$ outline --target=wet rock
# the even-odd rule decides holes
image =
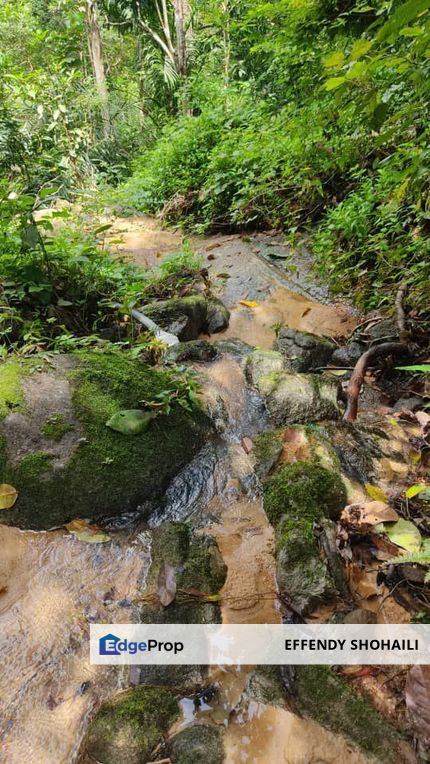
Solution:
[[[315,463],[299,461],[284,466],[268,480],[264,487],[264,507],[269,519],[276,529],[276,546],[277,578],[279,589],[295,610],[304,615],[332,599],[336,593],[336,588],[325,560],[321,559],[319,546],[314,531],[314,526],[323,516],[337,518],[346,504],[346,492],[339,474],[328,470]]]
[[[280,331],[274,344],[274,349],[279,351],[285,359],[288,368],[294,372],[305,372],[311,369],[315,369],[326,365],[332,354],[336,346],[332,341],[327,338],[312,334],[307,332],[303,332],[288,328],[283,328]]]
[[[274,423],[278,425],[318,421],[326,419],[340,419],[341,411],[338,401],[340,388],[338,380],[323,376],[307,374],[290,374],[286,372],[276,372],[259,378],[257,386],[258,391],[265,397],[268,410]]]
[[[254,352],[254,348],[241,340],[234,338],[222,340],[213,343],[213,345],[219,354],[229,354],[238,359],[246,357]]]
[[[365,349],[365,345],[353,340],[350,341],[344,346],[336,348],[331,357],[330,364],[334,366],[338,366],[353,367],[361,356]]]
[[[179,715],[179,703],[171,692],[159,687],[139,687],[120,694],[102,706],[90,723],[89,729],[81,750],[101,764],[143,764],[150,760],[153,749],[162,742],[169,728]]]
[[[217,602],[205,602],[204,594],[210,595],[217,594],[224,584],[227,571],[215,541],[212,537],[194,534],[186,523],[166,523],[153,531],[151,551],[152,563],[145,592],[148,603],[139,607],[136,612],[136,618],[141,623],[199,623],[208,624],[221,622],[221,612]],[[207,675],[207,667],[199,666],[141,666],[140,671],[140,683],[167,686],[187,694],[203,686]],[[167,607],[163,607],[156,603],[159,570],[165,561],[176,570],[177,598]]]
[[[245,692],[245,698],[261,704],[285,707],[285,689],[281,677],[279,666],[259,666],[250,674]]]
[[[363,329],[363,333],[369,338],[374,341],[380,341],[383,339],[396,338],[398,334],[398,328],[394,319],[387,318],[380,321]]]
[[[255,436],[254,441],[255,471],[260,480],[264,480],[270,473],[278,461],[279,457],[283,450],[282,432],[278,431],[268,431]]]
[[[207,300],[203,294],[195,294],[184,297],[155,302],[142,308],[142,312],[154,321],[162,328],[170,333],[175,334],[182,341],[189,341],[197,339],[202,332],[212,333],[221,331],[227,327],[229,322],[229,312],[222,302],[214,298]]]
[[[31,529],[47,529],[60,526],[77,517],[97,519],[123,515],[161,496],[172,479],[197,452],[211,428],[209,420],[198,409],[190,416],[178,408],[137,436],[126,436],[109,429],[105,423],[116,413],[123,409],[137,408],[143,399],[151,399],[174,384],[171,370],[151,368],[125,354],[81,352],[64,356],[55,356],[48,365],[43,359],[13,359],[2,365],[0,384],[0,466],[3,480],[16,487],[19,497],[13,509],[2,512],[1,522]]]
[[[337,455],[343,470],[349,478],[365,483],[371,482],[375,473],[373,457],[383,455],[375,438],[371,434],[351,424],[344,422],[331,423],[326,421],[320,425],[321,431],[329,440]]]
[[[217,350],[212,344],[205,340],[193,340],[195,341],[183,342],[168,348],[164,355],[164,362],[169,363],[199,362],[201,363],[213,361],[217,354]]]
[[[207,301],[207,315],[205,328],[208,334],[212,334],[220,332],[224,330],[228,327],[230,318],[230,312],[220,300],[213,298]]]
[[[200,724],[188,727],[173,737],[167,747],[167,755],[170,757],[172,764],[223,764],[224,759],[223,738],[223,728],[216,726],[211,726],[204,724]]]
[[[377,615],[375,612],[362,608],[358,608],[346,614],[343,618],[343,624],[373,624],[377,623]]]
[[[299,522],[298,529],[289,528],[287,532],[280,531],[277,546],[277,579],[279,590],[296,611],[305,616],[321,605],[331,601],[336,594],[336,590],[325,561],[321,560],[317,541],[309,535],[309,529]]]
[[[406,760],[400,753],[403,742],[401,735],[379,714],[366,697],[355,693],[342,678],[330,666],[296,666],[295,671],[295,700],[298,710],[312,718],[335,733],[342,734],[368,753],[389,764]]]
[[[249,382],[254,386],[258,387],[260,380],[274,374],[282,371],[285,367],[285,363],[283,357],[279,352],[267,350],[254,350],[248,357],[246,363],[246,376]]]

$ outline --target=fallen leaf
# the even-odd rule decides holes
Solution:
[[[246,454],[248,454],[252,451],[254,446],[253,442],[250,438],[246,437],[245,436],[242,440],[242,446]]]
[[[388,498],[384,491],[378,487],[371,484],[365,484],[365,488],[367,493],[370,497],[376,501],[380,501],[388,504]]]
[[[12,486],[8,484],[0,484],[0,510],[9,509],[13,507],[17,500],[18,494],[17,490]]]
[[[416,412],[415,413],[415,417],[424,430],[429,426],[430,426],[430,416],[427,412],[423,411],[418,411]]]
[[[415,730],[422,739],[422,742],[430,740],[430,665],[415,665],[409,671],[406,679],[405,694],[406,704]]]
[[[422,541],[421,533],[417,527],[413,522],[401,518],[396,523],[385,523],[375,527],[375,531],[378,532],[385,533],[394,544],[410,552],[416,552],[420,550]]]
[[[86,543],[105,543],[111,540],[110,536],[102,531],[97,526],[89,524],[87,520],[79,519],[75,519],[64,526],[69,532],[75,536],[75,538]]]
[[[415,465],[419,463],[421,459],[421,451],[412,449],[409,454],[409,457],[411,464]]]
[[[398,513],[386,503],[378,501],[373,501],[362,504],[356,504],[348,505],[344,510],[342,514],[342,519],[344,519],[351,525],[355,527],[374,525],[385,522],[396,522],[399,518]]]
[[[175,568],[167,562],[163,562],[159,573],[157,587],[157,592],[160,602],[164,608],[166,607],[174,601],[177,589]]]
[[[409,488],[405,490],[405,494],[406,498],[412,498],[425,491],[428,489],[428,486],[424,484],[416,484],[409,487]]]
[[[241,300],[240,303],[242,305],[249,308],[254,308],[258,307],[258,303],[256,301],[246,300]]]
[[[152,420],[156,416],[155,412],[145,412],[139,409],[134,410],[123,410],[116,413],[106,422],[106,426],[117,432],[126,435],[137,435],[142,433],[148,428]]]
[[[395,478],[398,476],[402,477],[406,477],[409,471],[409,466],[405,463],[386,458],[383,458],[380,463],[386,473],[390,476]]]

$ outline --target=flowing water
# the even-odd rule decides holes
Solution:
[[[144,534],[134,538],[120,531],[110,543],[91,545],[80,542],[64,532],[31,533],[0,526],[1,561],[0,574],[0,703],[1,763],[15,764],[74,764],[90,714],[99,703],[117,690],[128,686],[129,678],[123,669],[89,666],[88,624],[99,621],[125,623],[132,619],[131,601],[141,593],[151,561]],[[269,427],[262,400],[246,386],[241,360],[229,353],[198,370],[204,374],[203,395],[217,422],[218,439],[206,445],[190,465],[173,481],[158,512],[152,519],[153,526],[167,520],[191,519],[196,527],[214,535],[228,568],[227,580],[222,591],[222,615],[225,623],[279,623],[282,617],[276,586],[273,531],[262,508],[261,488],[243,440]],[[232,321],[226,337],[237,337],[251,344],[270,348],[274,337],[273,324],[287,322],[289,326],[337,336],[347,335],[357,320],[345,306],[326,304],[324,294],[317,303],[310,294],[305,261],[299,282],[292,284],[263,258],[261,240],[247,241],[236,236],[196,241],[213,273],[228,272],[221,295],[232,309]],[[207,720],[225,727],[225,764],[332,764],[339,762],[359,764],[367,760],[341,739],[311,721],[298,718],[286,708],[275,708],[243,700],[250,669],[234,670],[214,666],[209,679],[220,687],[215,699],[196,711],[191,699],[182,699],[183,717],[174,729]],[[158,231],[152,222],[134,221],[117,223],[113,236],[122,236],[121,249],[145,265],[180,244],[179,236]],[[253,310],[241,304],[243,299],[259,302]]]

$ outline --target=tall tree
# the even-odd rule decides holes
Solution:
[[[88,45],[94,76],[99,97],[105,137],[109,138],[111,134],[111,125],[109,109],[109,101],[101,36],[96,4],[96,0],[86,0],[86,21]]]

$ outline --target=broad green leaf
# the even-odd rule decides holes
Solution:
[[[408,37],[416,37],[421,35],[424,33],[424,29],[421,27],[406,27],[400,30],[400,35]]]
[[[137,435],[145,431],[149,426],[152,419],[157,415],[153,412],[145,412],[139,409],[137,410],[122,410],[113,415],[106,425],[113,430],[125,435]]]
[[[336,89],[342,85],[346,82],[346,78],[344,77],[334,77],[336,78],[331,78],[327,80],[324,84],[324,89],[328,91],[330,91]]]
[[[427,485],[423,484],[418,484],[411,486],[405,490],[405,496],[408,498],[412,498],[416,496],[426,490],[427,490]]]
[[[8,484],[0,484],[0,510],[9,509],[13,507],[17,500],[18,494],[17,490],[12,486]]]
[[[335,51],[326,57],[323,62],[326,68],[339,67],[344,63],[345,57],[344,53],[341,51]]]
[[[418,552],[421,548],[422,539],[420,531],[412,521],[401,519],[394,523],[383,523],[375,527],[375,530],[380,533],[385,533],[394,544],[410,552]]]
[[[100,226],[95,229],[94,234],[98,234],[108,230],[111,228],[112,228],[112,224],[105,224]]]
[[[373,41],[366,40],[364,39],[360,39],[355,42],[351,50],[350,56],[350,60],[356,61],[368,52],[373,45]]]
[[[430,0],[408,0],[397,8],[380,30],[376,36],[376,40],[379,42],[383,42],[393,35],[399,32],[400,29],[408,25],[410,21],[416,18],[422,13],[430,8]]]

